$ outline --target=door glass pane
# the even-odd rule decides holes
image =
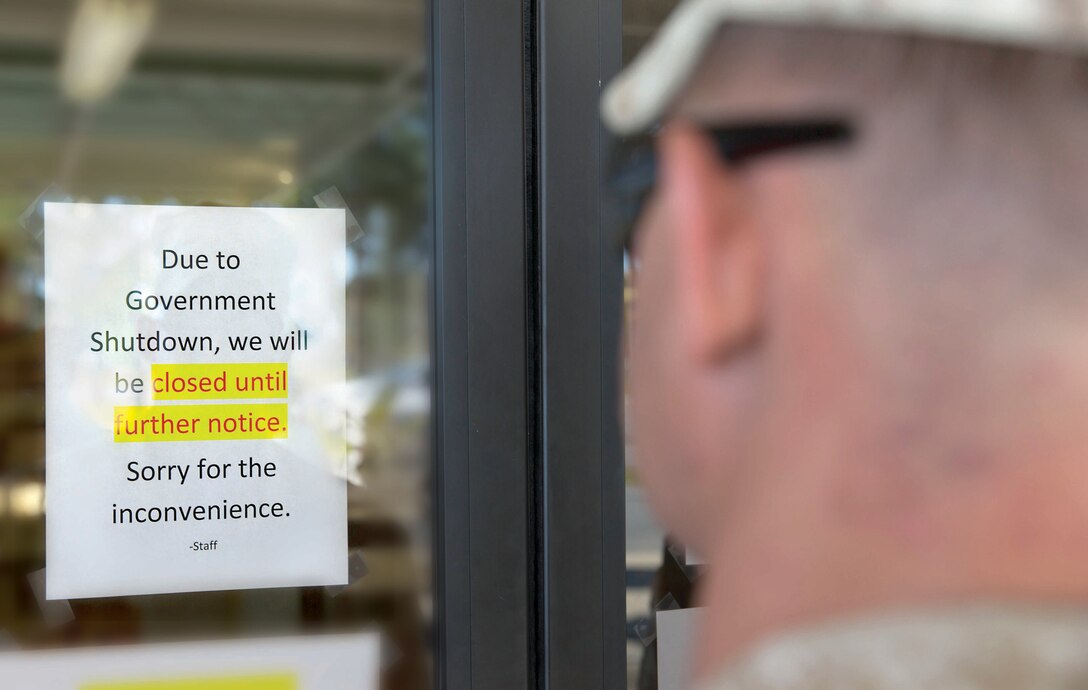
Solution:
[[[378,630],[386,641],[381,688],[431,687],[429,632],[432,598],[429,485],[431,480],[428,308],[428,121],[424,110],[425,6],[421,0],[0,0],[0,321],[0,652],[131,644],[143,649],[151,642],[258,640]],[[45,399],[43,205],[47,200],[102,204],[346,209],[346,378],[341,397],[321,410],[345,425],[348,587],[282,587],[45,601],[39,584],[45,560]],[[280,654],[271,639],[264,656]]]
[[[698,571],[697,558],[687,553],[684,547],[669,538],[650,512],[639,480],[636,462],[637,447],[633,443],[629,424],[625,430],[626,466],[626,572],[628,688],[632,690],[653,690],[658,687],[656,625],[656,611],[689,607],[693,605],[694,581]],[[679,0],[623,0],[623,49],[624,64],[628,64],[657,31]],[[625,306],[628,312],[635,296],[629,261],[625,261]]]

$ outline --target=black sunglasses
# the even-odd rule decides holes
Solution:
[[[739,123],[734,125],[705,127],[704,131],[712,140],[723,161],[730,166],[738,167],[756,157],[785,150],[818,145],[850,143],[854,136],[854,129],[846,119],[826,118],[822,119],[791,120]],[[658,164],[654,142],[660,130],[656,129],[648,134],[621,141],[614,152],[610,187],[621,206],[622,218],[621,229],[616,241],[617,249],[630,251],[638,218],[645,202],[656,183]]]

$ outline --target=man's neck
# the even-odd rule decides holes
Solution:
[[[922,519],[902,533],[869,524],[860,516],[818,514],[793,500],[787,509],[773,510],[774,499],[768,495],[767,508],[750,519],[731,522],[709,554],[710,566],[700,585],[700,601],[706,609],[696,651],[696,672],[701,678],[716,672],[765,638],[802,626],[881,609],[993,600],[1025,602],[1088,601],[1088,518],[1088,501],[1076,499],[1088,480],[1075,483],[1057,474],[1026,488],[1012,481],[1009,492],[999,491],[981,507],[950,502],[946,512]]]

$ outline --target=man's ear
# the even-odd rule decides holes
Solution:
[[[678,334],[690,355],[705,362],[726,358],[755,339],[762,325],[761,294],[765,248],[753,221],[749,198],[744,195],[740,179],[720,158],[712,142],[696,127],[681,122],[670,125],[662,134],[659,143],[661,166],[660,192],[675,244],[678,307],[681,317],[678,321],[683,332]]]

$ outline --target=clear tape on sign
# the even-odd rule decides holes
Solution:
[[[679,604],[673,595],[671,593],[667,594],[659,601],[654,606],[654,611],[657,612],[671,610],[676,610],[681,608]]]
[[[656,639],[657,635],[656,624],[653,616],[642,618],[635,622],[634,627],[634,631],[644,646],[648,648]],[[654,616],[657,612],[675,610],[682,608],[671,593],[666,595],[653,606]]]
[[[686,565],[685,558],[685,551],[683,547],[670,540],[666,545],[666,549],[669,554],[682,569]]]
[[[670,541],[667,546],[667,551],[679,567],[689,582],[693,582],[697,579],[701,572],[699,567],[703,562],[689,549],[681,545]]]
[[[350,245],[356,241],[364,235],[364,230],[357,220],[337,187],[333,186],[313,196],[314,201],[319,208],[341,209],[345,211],[346,229],[346,243]]]
[[[277,452],[285,463],[296,463],[312,466],[348,484],[362,488],[366,486],[362,473],[362,447],[352,444],[349,436],[347,455],[337,459],[331,446],[335,442],[334,434],[343,427],[352,428],[354,418],[341,414],[334,414],[330,412],[322,422],[324,426],[317,427],[314,433],[322,445],[327,445],[329,452],[304,455],[296,453],[286,439],[270,439],[271,443],[276,444]],[[305,401],[296,405],[295,413],[303,424],[312,422],[312,405]]]
[[[44,204],[48,202],[67,202],[72,200],[70,196],[66,194],[56,184],[51,184],[38,195],[26,208],[16,221],[40,246],[44,244],[45,223],[44,214]]]
[[[48,600],[46,590],[46,568],[28,574],[27,579],[39,606],[46,624],[52,627],[58,627],[66,624],[74,620],[75,616],[70,605],[67,600]]]
[[[348,554],[348,583],[345,585],[329,585],[325,588],[327,593],[333,597],[337,596],[355,584],[370,572],[361,550],[354,550]]]
[[[653,620],[644,616],[634,623],[634,632],[642,643],[644,647],[648,647],[656,640],[656,629]]]

